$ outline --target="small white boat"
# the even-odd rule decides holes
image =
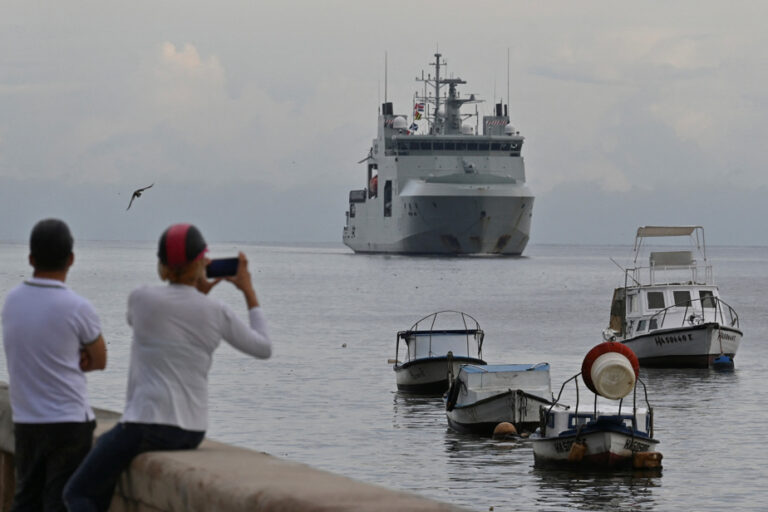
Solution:
[[[635,356],[626,346],[616,342],[607,342],[597,346],[588,353],[582,366],[582,372],[567,380],[554,403],[558,405],[565,386],[570,382],[575,382],[577,402],[574,408],[557,409],[555,405],[541,408],[541,427],[530,437],[536,466],[553,466],[608,468],[633,467],[637,469],[657,469],[661,467],[662,455],[655,450],[659,441],[653,438],[653,411],[649,404],[644,384],[638,377],[639,365]],[[585,406],[579,403],[579,393],[578,380],[580,376],[589,389],[595,394],[594,404]],[[638,407],[637,383],[642,384],[646,407]],[[598,395],[613,400],[618,399],[618,404],[598,403]],[[624,398],[631,394],[630,404],[625,403]]]
[[[396,342],[396,357],[391,361],[396,377],[398,391],[416,394],[431,394],[440,395],[449,388],[449,374],[454,375],[458,372],[460,364],[486,364],[482,357],[482,346],[484,334],[477,321],[471,316],[463,312],[446,310],[433,313],[419,320],[409,330],[397,332]]]
[[[626,467],[637,466],[651,468],[651,461],[657,460],[659,456],[648,456],[647,453],[656,453],[657,440],[652,438],[652,410],[646,408],[620,407],[608,407],[602,406],[598,409],[578,410],[553,410],[547,413],[547,421],[540,437],[535,434],[530,437],[534,453],[535,464],[539,466],[554,465],[605,467]],[[638,462],[634,462],[635,454],[644,454],[637,456]]]
[[[732,365],[742,337],[737,312],[720,297],[719,290],[714,282],[711,265],[707,262],[703,228],[699,226],[647,226],[638,228],[635,240],[633,268],[625,269],[624,285],[614,291],[609,327],[603,331],[603,339],[619,341],[630,347],[637,356],[642,367],[706,367],[720,365]],[[687,237],[693,250],[669,250],[649,252],[649,267],[641,267],[638,261],[644,242],[650,237]]]
[[[531,432],[538,426],[540,417],[539,410],[541,406],[553,404],[549,368],[549,363],[533,364],[479,365],[462,365],[444,398],[448,423],[451,428],[459,432],[483,435],[491,435],[497,425],[504,422],[513,424],[518,433]]]

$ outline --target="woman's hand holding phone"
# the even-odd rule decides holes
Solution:
[[[242,291],[245,297],[248,309],[259,306],[259,304],[254,290],[250,273],[248,269],[248,260],[243,252],[239,252],[238,257],[238,265],[236,274],[231,277],[226,277],[226,279],[234,284],[238,289]]]

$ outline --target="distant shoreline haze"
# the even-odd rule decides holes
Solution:
[[[33,224],[44,217],[59,217],[68,222],[77,240],[116,240],[154,241],[167,225],[177,222],[190,222],[198,225],[210,241],[239,240],[262,243],[340,243],[350,191],[358,182],[342,183],[337,179],[332,182],[280,188],[252,182],[211,185],[200,183],[159,183],[136,200],[130,210],[126,210],[133,188],[129,186],[87,184],[65,185],[0,177],[0,217],[14,220],[0,224],[0,240],[25,241]],[[670,185],[662,191],[603,192],[596,184],[584,183],[578,185],[561,185],[550,191],[538,191],[531,185],[536,195],[530,244],[623,245],[632,243],[636,228],[641,225],[704,225],[707,244],[711,246],[768,246],[768,224],[752,220],[768,218],[768,204],[760,187],[748,190],[732,187],[718,190]],[[531,165],[531,173],[541,172]]]

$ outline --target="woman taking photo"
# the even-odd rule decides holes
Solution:
[[[168,285],[140,287],[132,292],[128,301],[127,320],[133,331],[126,404],[122,419],[115,427],[101,436],[93,449],[69,481],[64,492],[64,499],[70,511],[106,511],[109,507],[120,473],[129,466],[134,457],[146,451],[194,449],[202,442],[207,428],[207,377],[212,361],[212,355],[222,339],[246,354],[263,359],[271,357],[271,342],[268,336],[264,318],[254,291],[245,255],[240,252],[237,273],[227,279],[242,292],[246,303],[250,325],[246,325],[228,306],[206,295],[221,279],[209,281],[205,276],[207,246],[199,230],[190,224],[175,224],[166,229],[158,242],[158,274]]]

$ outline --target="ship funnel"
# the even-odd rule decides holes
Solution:
[[[497,103],[495,106],[496,117],[497,116],[502,116],[502,105],[501,103]]]
[[[391,102],[386,102],[382,104],[382,115],[393,115],[393,103]]]

